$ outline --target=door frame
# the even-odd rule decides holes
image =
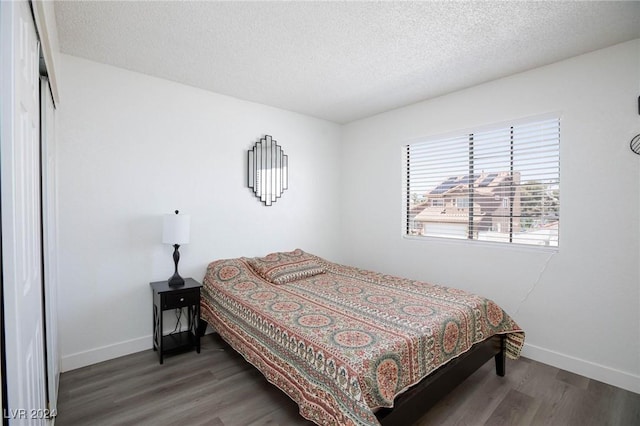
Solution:
[[[4,96],[0,96],[0,145],[5,135],[4,124],[10,117],[7,116],[7,105],[11,105],[11,100],[6,99],[7,89],[9,84],[6,77],[8,72],[12,72],[10,69],[12,55],[10,47],[11,34],[10,15],[6,10],[5,2],[0,2],[0,74],[4,76],[0,81],[0,94],[4,93]],[[8,411],[7,384],[7,375],[5,351],[4,306],[4,283],[3,279],[4,273],[3,264],[0,260],[0,379],[1,384],[0,389],[0,397],[2,408],[2,422],[3,426],[7,426],[9,424],[7,416],[3,415]],[[2,200],[0,196],[0,258],[1,260],[3,255],[2,234],[2,215],[3,209]],[[1,162],[2,154],[0,149],[0,188],[2,184]]]

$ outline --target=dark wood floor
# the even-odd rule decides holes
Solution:
[[[191,352],[165,358],[164,365],[159,365],[156,353],[150,350],[61,374],[58,408],[57,426],[74,425],[207,425],[216,426],[273,425],[313,425],[299,416],[297,405],[284,394],[266,381],[260,373],[227,345],[216,334],[203,337],[201,353]],[[507,374],[503,379],[494,374],[493,360],[486,364],[435,406],[417,423],[421,426],[434,425],[618,425],[623,426],[640,425],[640,395],[629,392],[527,359],[507,363]]]

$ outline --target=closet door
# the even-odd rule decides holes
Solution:
[[[0,2],[1,59],[2,113],[0,150],[2,227],[2,263],[4,302],[5,351],[8,412],[4,414],[13,419],[10,423],[32,425],[45,424],[46,404],[42,286],[42,248],[41,243],[39,97],[39,46],[29,3],[24,1]]]
[[[50,413],[55,414],[57,410],[57,395],[60,371],[59,362],[57,304],[57,211],[55,153],[54,105],[47,78],[43,77],[41,81],[40,93],[41,113],[42,198],[42,212],[43,230],[44,280],[43,293],[45,309],[45,318],[47,383],[48,397]]]

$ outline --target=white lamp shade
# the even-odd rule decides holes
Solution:
[[[176,244],[180,245],[189,243],[190,233],[190,215],[178,214],[168,214],[164,216],[163,225],[163,243],[172,245]]]

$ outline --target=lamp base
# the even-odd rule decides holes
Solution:
[[[168,280],[168,285],[172,287],[179,287],[184,285],[185,283],[184,279],[176,273]]]

